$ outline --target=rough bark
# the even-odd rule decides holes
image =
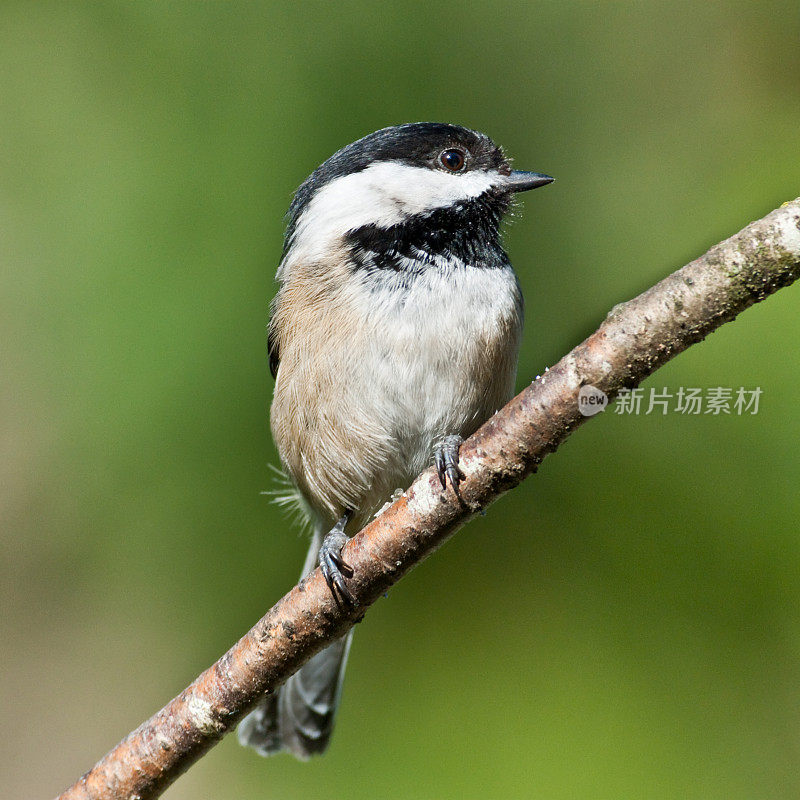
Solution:
[[[348,544],[343,555],[356,573],[347,583],[360,604],[355,608],[337,606],[318,569],[292,589],[235,645],[176,698],[129,735],[60,798],[154,798],[237,723],[264,692],[273,691],[316,652],[348,630],[385,591],[476,514],[519,483],[578,426],[587,420],[577,408],[580,387],[592,384],[612,398],[624,387],[633,388],[667,361],[749,307],[800,276],[800,198],[770,213],[632,300],[615,307],[597,331],[526,388],[461,447],[461,466],[466,477],[458,497],[449,489],[444,493],[432,469],[424,472],[404,494]]]

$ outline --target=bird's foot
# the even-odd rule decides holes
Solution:
[[[326,535],[319,551],[319,561],[321,570],[334,598],[338,602],[340,598],[348,605],[357,605],[357,601],[347,587],[345,581],[345,577],[351,578],[354,573],[352,568],[342,559],[341,551],[350,538],[345,534],[344,530],[349,517],[345,514]]]
[[[460,483],[465,477],[459,466],[459,449],[464,440],[460,435],[451,435],[445,437],[435,444],[434,451],[435,463],[442,489],[446,491],[448,479],[457,496]]]

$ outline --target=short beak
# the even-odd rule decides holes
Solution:
[[[548,184],[554,181],[553,177],[542,173],[521,171],[514,170],[509,174],[505,180],[504,185],[509,191],[516,192],[528,191]]]

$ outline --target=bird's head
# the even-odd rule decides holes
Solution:
[[[301,250],[304,258],[320,258],[348,237],[353,241],[372,240],[377,236],[396,240],[398,230],[412,228],[439,238],[447,235],[447,228],[463,219],[467,228],[472,224],[468,211],[479,209],[481,218],[495,231],[514,194],[548,184],[554,179],[541,173],[514,170],[500,148],[484,134],[452,124],[423,122],[384,128],[344,147],[317,168],[299,188],[289,210],[284,256],[291,250]],[[444,216],[450,221],[446,226],[441,223]]]

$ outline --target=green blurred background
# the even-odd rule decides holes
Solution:
[[[286,209],[296,185],[337,148],[384,125],[432,118],[486,130],[524,167],[557,175],[554,186],[527,196],[505,239],[528,300],[520,387],[592,331],[610,309],[800,191],[800,12],[797,3],[367,2],[5,2],[0,5],[0,520],[2,716],[0,754],[4,798],[53,796],[220,655],[295,580],[306,542],[261,492],[273,487],[265,326]],[[603,416],[581,430],[530,480],[466,529],[369,612],[355,639],[336,736],[328,756],[310,763],[261,759],[228,737],[166,793],[169,798],[773,798],[800,796],[800,618],[798,288],[783,291],[659,371],[645,387],[762,387],[758,416]]]

